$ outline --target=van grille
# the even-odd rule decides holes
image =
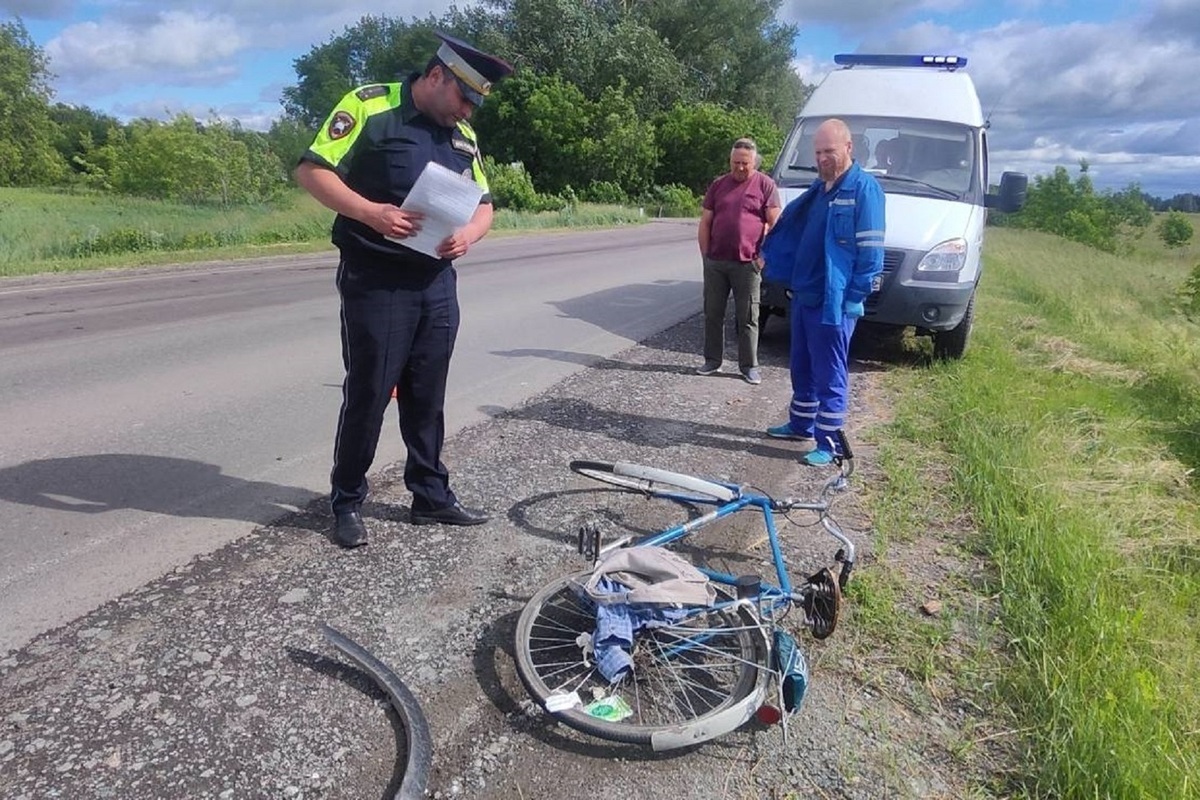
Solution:
[[[885,249],[883,269],[878,279],[879,288],[870,295],[864,302],[864,307],[869,311],[878,305],[882,289],[887,286],[895,272],[899,270],[904,261],[906,251],[899,249]]]

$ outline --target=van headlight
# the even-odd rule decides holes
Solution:
[[[964,238],[956,238],[941,243],[930,250],[922,259],[916,268],[918,272],[957,272],[962,270],[966,264],[968,244]]]

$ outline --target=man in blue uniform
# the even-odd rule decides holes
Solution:
[[[791,292],[791,376],[793,392],[788,421],[767,429],[768,437],[816,441],[816,448],[803,457],[804,463],[815,466],[831,463],[836,453],[836,432],[844,428],[849,396],[848,350],[856,322],[864,313],[864,302],[883,266],[885,213],[885,195],[876,179],[852,160],[853,146],[850,130],[842,120],[830,119],[819,125],[813,141],[819,177],[806,192],[787,205],[762,245],[766,279],[787,285]]]
[[[325,206],[337,212],[331,239],[341,252],[336,281],[341,299],[341,336],[345,378],[334,448],[331,500],[335,521],[333,540],[347,549],[367,543],[367,532],[359,512],[368,492],[366,474],[374,458],[384,416],[394,388],[398,388],[400,428],[407,450],[404,482],[413,495],[411,521],[416,524],[476,525],[488,521],[486,513],[463,506],[450,488],[448,471],[441,459],[445,431],[444,404],[448,370],[460,319],[453,262],[488,232],[494,215],[476,137],[467,120],[498,80],[512,72],[511,65],[441,33],[442,44],[423,72],[399,82],[363,86],[347,94],[335,107],[296,170],[296,181]],[[474,179],[484,194],[469,222],[444,239],[432,257],[407,247],[403,241],[420,230],[422,217],[400,207],[423,169],[432,162]]]

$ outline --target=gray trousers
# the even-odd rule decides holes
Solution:
[[[703,275],[704,291],[705,337],[703,355],[706,362],[721,363],[724,359],[724,324],[726,307],[731,289],[734,299],[739,368],[744,371],[758,366],[757,353],[761,275],[752,262],[724,261],[704,257]]]

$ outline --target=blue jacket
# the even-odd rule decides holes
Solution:
[[[853,162],[838,187],[829,207],[825,233],[825,292],[822,315],[822,324],[841,325],[845,303],[862,303],[871,293],[873,280],[883,269],[885,216],[885,195],[875,178],[861,169],[857,162]],[[787,205],[763,242],[761,253],[765,263],[763,279],[797,289],[800,282],[793,280],[798,248],[811,202],[821,184],[819,177],[806,192]]]

